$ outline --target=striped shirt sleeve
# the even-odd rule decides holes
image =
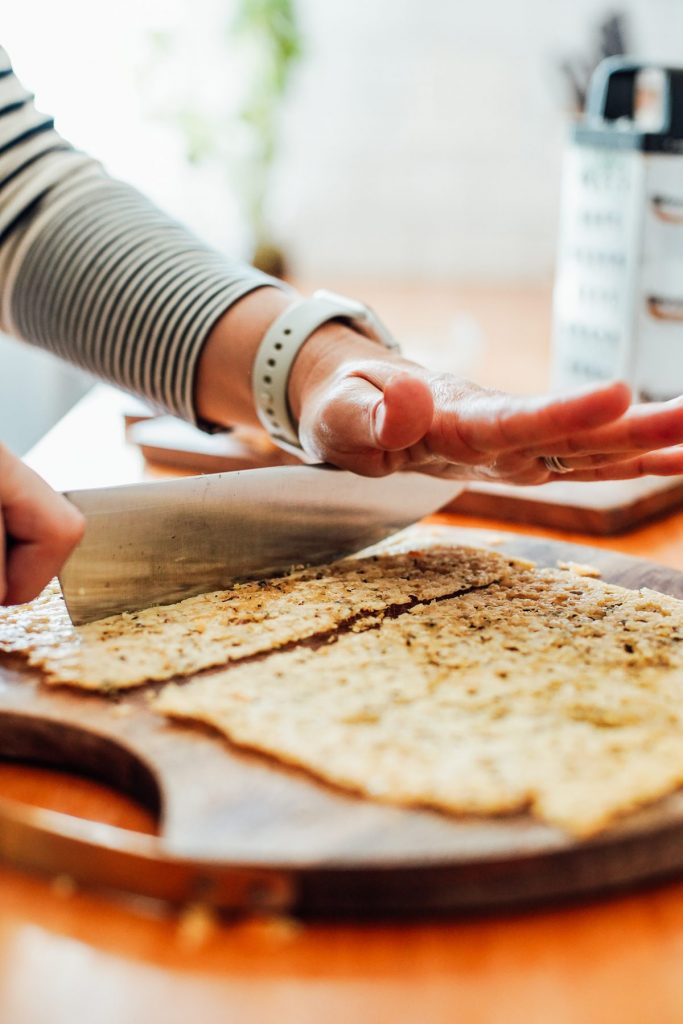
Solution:
[[[75,149],[56,132],[52,119],[36,110],[32,96],[15,77],[6,52],[0,47],[0,329],[42,347],[189,421],[195,422],[194,385],[199,353],[215,321],[238,299],[257,288],[281,283],[207,247],[133,188],[108,176],[98,162]]]

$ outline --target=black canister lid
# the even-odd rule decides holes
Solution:
[[[596,68],[591,80],[584,117],[574,126],[573,137],[577,144],[619,149],[636,149],[653,152],[683,153],[683,67],[662,67],[652,63],[619,56],[606,59]],[[641,73],[655,70],[661,73],[663,82],[662,103],[662,124],[658,130],[644,130],[635,119],[635,103],[638,77]]]

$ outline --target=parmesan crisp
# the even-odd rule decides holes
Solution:
[[[0,651],[23,654],[30,664],[43,669],[47,682],[100,690],[117,690],[198,671],[269,651],[352,624],[356,632],[370,626],[389,610],[491,583],[525,564],[492,552],[471,548],[436,545],[425,550],[378,554],[298,571],[289,576],[238,585],[232,589],[190,598],[175,604],[114,616],[76,628],[71,625],[56,581],[35,602],[16,608],[0,609]]]
[[[169,684],[155,701],[156,710],[169,716],[213,725],[238,745],[262,751],[338,785],[382,801],[464,814],[491,814],[526,810],[580,838],[606,828],[616,817],[672,791],[683,782],[683,603],[650,591],[635,592],[556,570],[519,571],[482,589],[413,609],[366,632],[341,635],[335,643],[316,650],[301,648],[208,675],[184,686]]]

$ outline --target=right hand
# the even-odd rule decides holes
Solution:
[[[67,499],[53,491],[40,477],[0,444],[0,605],[20,604],[35,598],[58,571],[82,537],[85,525],[83,516]]]

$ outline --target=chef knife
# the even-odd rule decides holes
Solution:
[[[70,616],[76,625],[121,612],[178,601],[193,595],[224,588],[240,580],[267,577],[299,565],[320,564],[364,549],[443,506],[463,489],[461,484],[421,474],[400,473],[373,480],[329,467],[301,465],[248,470],[115,487],[73,491],[65,495],[85,514],[85,536],[65,565],[59,578]]]

